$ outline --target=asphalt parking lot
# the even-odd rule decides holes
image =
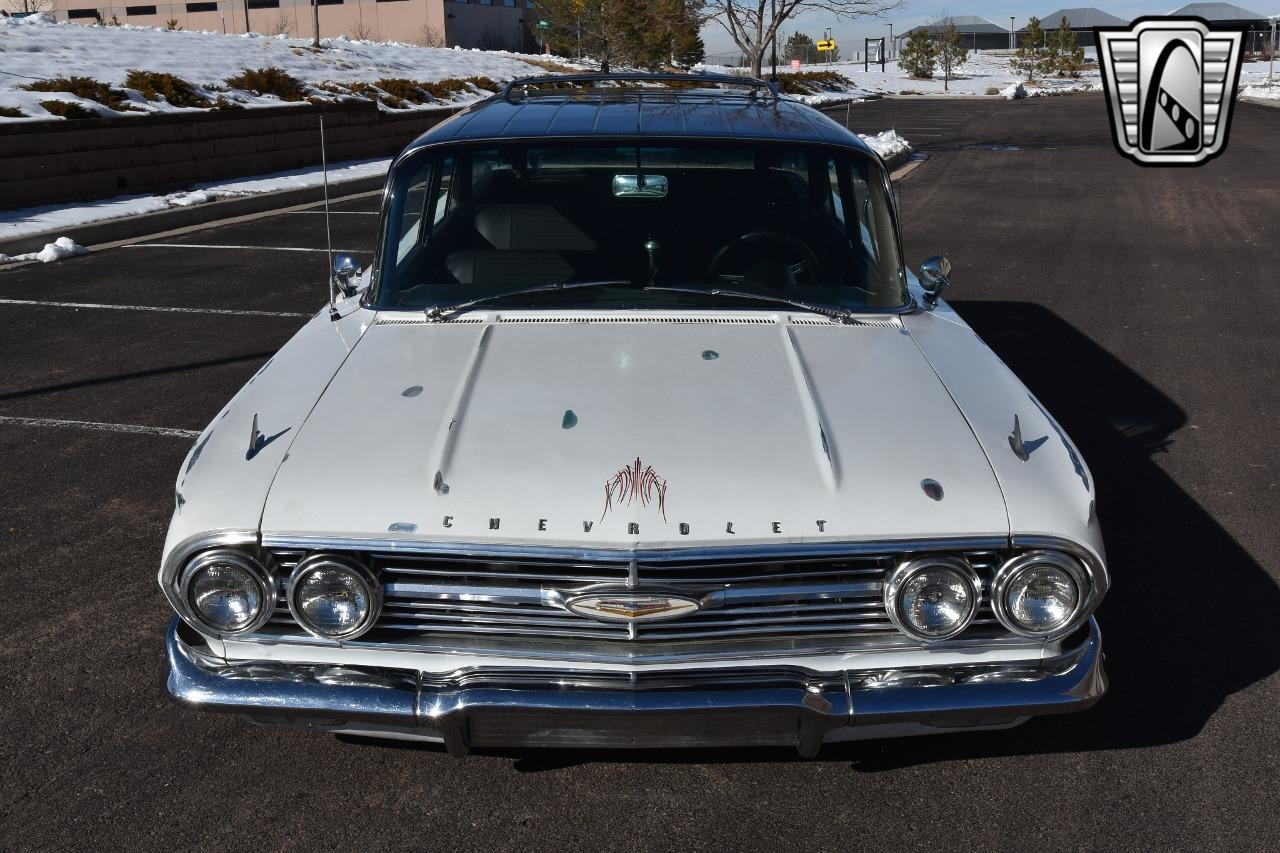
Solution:
[[[168,606],[154,581],[177,469],[198,430],[326,298],[323,217],[306,211],[202,230],[59,262],[0,271],[3,372],[0,376],[0,566],[8,599],[0,608],[0,757],[0,847],[581,849],[585,848],[1276,849],[1280,844],[1280,510],[1280,287],[1280,109],[1239,103],[1227,153],[1200,169],[1139,168],[1113,150],[1101,97],[1079,96],[1025,101],[887,100],[850,107],[849,122],[864,133],[893,127],[930,155],[899,184],[908,259],[946,252],[954,262],[952,302],[1067,427],[1093,468],[1115,586],[1100,612],[1112,691],[1088,713],[1035,721],[1014,731],[833,746],[809,762],[788,751],[476,754],[457,762],[435,747],[382,745],[290,730],[269,730],[177,708],[164,698],[159,672]],[[343,202],[334,221],[334,243],[369,258],[376,231],[374,196]]]

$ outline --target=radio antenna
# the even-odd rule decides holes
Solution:
[[[334,279],[333,255],[330,222],[329,193],[327,174],[327,158],[325,141],[324,118],[321,114],[319,118],[320,132],[320,144],[322,163],[322,177],[323,187],[327,266],[326,275],[329,285],[329,293],[330,319],[335,321],[339,317],[336,307],[336,297]]]

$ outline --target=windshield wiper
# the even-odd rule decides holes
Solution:
[[[438,305],[426,310],[426,318],[432,322],[444,322],[461,313],[475,306],[509,297],[549,291],[562,291],[583,288],[591,288],[611,286],[632,286],[632,280],[600,280],[598,281],[553,283],[488,295],[447,306]]]
[[[829,317],[845,324],[864,325],[863,321],[856,318],[852,310],[839,306],[796,300],[785,297],[719,288],[704,289],[662,286],[647,286],[644,291],[673,292],[733,297],[787,305]]]

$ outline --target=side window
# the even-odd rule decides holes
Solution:
[[[879,246],[884,235],[880,233],[880,226],[872,210],[872,191],[864,175],[855,170],[851,170],[851,186],[853,201],[856,207],[856,218],[863,246],[870,258],[879,262]]]
[[[879,261],[879,248],[883,227],[877,222],[873,206],[873,191],[867,182],[866,175],[856,168],[851,168],[849,161],[833,158],[828,161],[833,216],[847,232],[852,246],[861,248],[866,258],[874,263]]]
[[[411,178],[406,189],[404,202],[401,209],[396,256],[397,265],[404,260],[420,241],[422,230],[422,221],[425,214],[426,204],[435,169],[435,163],[427,160]]]
[[[828,159],[827,168],[830,185],[830,200],[831,208],[830,212],[840,225],[845,225],[844,206],[840,187],[838,163],[835,159]]]
[[[441,162],[440,179],[436,188],[432,219],[432,227],[439,225],[445,215],[455,207],[457,202],[452,192],[453,187],[454,157],[446,157]]]

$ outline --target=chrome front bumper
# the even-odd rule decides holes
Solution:
[[[633,673],[551,669],[484,667],[439,676],[415,671],[259,661],[231,663],[196,649],[199,638],[175,617],[167,634],[167,692],[176,702],[195,709],[236,714],[260,723],[442,741],[451,755],[463,756],[473,747],[584,747],[793,746],[805,757],[815,756],[823,742],[862,737],[904,723],[924,732],[1013,725],[1031,716],[1083,710],[1095,703],[1106,690],[1098,626],[1093,620],[1072,639],[1076,643],[1059,656],[1030,664],[991,664],[913,669],[818,672],[796,667],[744,667]]]

